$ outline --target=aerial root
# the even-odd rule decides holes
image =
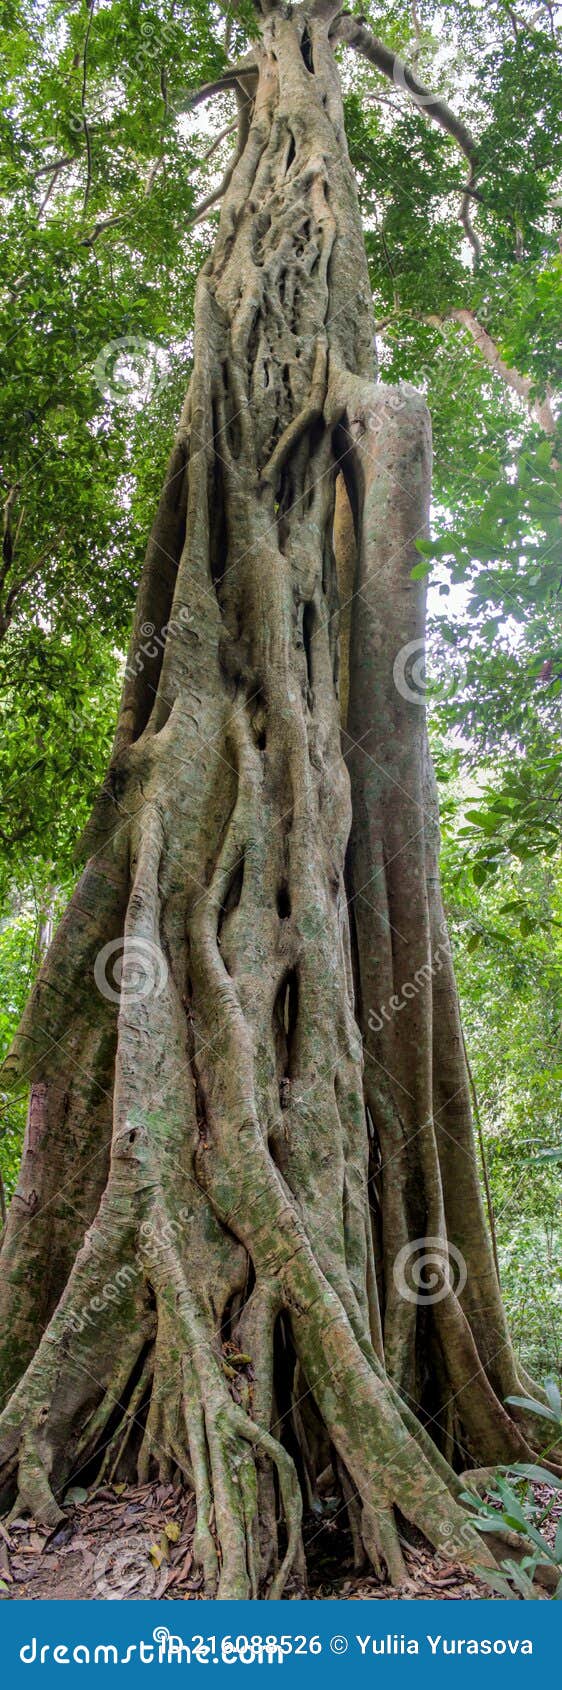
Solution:
[[[398,1587],[407,1582],[407,1571],[400,1544],[396,1522],[391,1508],[374,1509],[372,1505],[365,1504],[361,1513],[361,1536],[370,1561],[377,1576],[382,1580],[385,1566],[389,1582]]]
[[[23,1434],[20,1446],[18,1468],[18,1489],[16,1499],[8,1519],[8,1525],[26,1510],[38,1521],[52,1529],[59,1525],[65,1517],[55,1498],[48,1479],[44,1464],[41,1458],[36,1437],[31,1429],[27,1429]]]
[[[232,1403],[229,1412],[234,1429],[256,1449],[261,1449],[276,1467],[287,1532],[287,1546],[285,1556],[268,1592],[269,1599],[278,1599],[281,1595],[300,1547],[302,1516],[302,1498],[296,1470],[293,1461],[281,1444],[267,1432],[257,1426],[245,1413]]]
[[[224,1599],[255,1598],[264,1593],[263,1546],[260,1542],[260,1485],[267,1469],[275,1471],[288,1539],[282,1564],[277,1570],[275,1550],[277,1525],[274,1488],[270,1490],[273,1529],[274,1573],[267,1595],[280,1596],[300,1547],[302,1500],[294,1463],[278,1441],[231,1394],[212,1310],[187,1286],[184,1265],[175,1248],[160,1230],[159,1264],[154,1263],[157,1301],[157,1330],[151,1403],[139,1461],[140,1476],[146,1476],[151,1459],[156,1457],[161,1467],[162,1451],[192,1479],[198,1511],[193,1555],[203,1574],[206,1594]],[[273,1327],[279,1297],[270,1284],[257,1288],[239,1328],[255,1357],[256,1412],[270,1420],[273,1358]],[[245,1389],[248,1405],[254,1389],[240,1374],[238,1389]]]
[[[294,1462],[276,1439],[256,1423],[230,1396],[220,1381],[222,1401],[217,1404],[217,1379],[210,1370],[209,1389],[196,1401],[190,1391],[186,1406],[186,1428],[189,1440],[197,1507],[197,1523],[194,1544],[194,1558],[203,1571],[206,1591],[223,1599],[258,1598],[261,1582],[258,1498],[259,1492],[259,1457],[265,1458],[275,1469],[288,1540],[284,1557],[265,1594],[271,1599],[280,1598],[301,1545],[302,1499]]]
[[[238,1320],[235,1337],[240,1353],[250,1355],[252,1359],[252,1381],[245,1406],[253,1422],[267,1430],[271,1430],[273,1410],[273,1367],[275,1322],[281,1306],[280,1286],[275,1279],[259,1278]],[[264,1589],[272,1570],[276,1570],[278,1527],[274,1467],[262,1449],[257,1448],[255,1456],[258,1491],[259,1583]]]

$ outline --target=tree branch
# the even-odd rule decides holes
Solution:
[[[251,82],[257,79],[258,67],[254,60],[249,58],[224,72],[221,76],[214,81],[204,84],[199,88],[188,93],[183,101],[173,101],[173,108],[177,116],[192,111],[207,100],[217,94],[236,90],[237,86],[247,80]]]
[[[481,246],[470,219],[469,196],[473,188],[476,171],[477,145],[472,133],[441,96],[435,95],[419,81],[403,60],[374,35],[362,19],[343,13],[336,20],[330,32],[332,39],[350,46],[392,81],[397,89],[409,95],[434,123],[451,136],[470,164],[470,173],[464,189],[460,218],[477,260],[481,255]]]
[[[470,215],[470,198],[474,192],[475,169],[472,167],[464,189],[460,212],[460,220],[475,254],[476,260],[479,261],[482,255],[481,243],[472,223]]]
[[[38,210],[37,219],[39,223],[43,213],[46,208],[59,177],[65,166],[65,161],[60,161],[53,169],[52,175],[45,194]]]
[[[3,612],[1,614],[1,626],[2,636],[5,634],[10,624],[15,606],[22,592],[39,573],[44,562],[66,531],[66,525],[62,525],[56,533],[42,550],[31,569],[11,587],[7,595]]]
[[[549,395],[540,400],[533,392],[533,384],[531,379],[506,363],[493,339],[471,311],[467,308],[452,308],[441,316],[431,315],[425,320],[439,327],[445,319],[451,319],[461,324],[471,336],[481,355],[490,367],[510,389],[516,393],[526,404],[532,417],[548,436],[554,435],[556,427],[556,420],[553,414]]]
[[[351,46],[391,80],[397,88],[411,95],[417,104],[427,111],[429,116],[455,140],[460,149],[471,164],[475,163],[477,150],[475,139],[465,124],[452,110],[443,98],[434,94],[416,78],[401,59],[381,42],[360,19],[344,13],[338,17],[331,32],[332,37]]]
[[[83,213],[86,209],[92,180],[92,158],[90,133],[85,108],[85,104],[87,81],[87,56],[90,33],[92,28],[95,0],[89,0],[89,16],[84,43],[82,65],[81,114],[86,144],[87,158],[87,173],[83,205]]]
[[[240,84],[235,84],[235,90],[238,108],[236,124],[230,127],[223,133],[229,133],[231,127],[236,127],[238,132],[237,143],[219,185],[206,196],[194,209],[192,217],[188,226],[193,227],[202,220],[206,213],[210,209],[223,197],[229,186],[237,164],[242,155],[247,135],[246,119],[249,100],[249,94],[241,89]],[[218,141],[209,150],[209,157]]]
[[[44,175],[48,175],[51,171],[58,170],[72,163],[76,163],[76,155],[67,154],[40,167],[35,171],[34,176],[35,180]]]
[[[236,131],[238,127],[236,118],[233,122],[224,126],[204,154],[199,162],[202,165],[208,161],[213,155],[223,140]]]
[[[105,219],[98,221],[94,226],[90,234],[83,237],[80,243],[81,246],[93,247],[99,236],[109,228],[118,224],[124,220],[125,213],[120,214],[115,214]]]

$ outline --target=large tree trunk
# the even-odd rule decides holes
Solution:
[[[481,1562],[487,1553],[459,1505],[459,1467],[526,1453],[525,1428],[509,1418],[501,1399],[518,1385],[480,1204],[458,1012],[438,886],[436,828],[423,709],[401,677],[402,648],[423,637],[422,591],[409,575],[430,499],[429,421],[422,401],[374,383],[369,281],[327,20],[271,13],[240,93],[241,139],[213,254],[198,280],[194,372],[146,561],[112,767],[90,833],[91,857],[47,958],[13,1052],[16,1071],[33,1082],[21,1181],[9,1215],[2,1255],[2,1472],[6,1489],[44,1521],[56,1520],[66,1481],[79,1471],[182,1473],[196,1487],[197,1550],[209,1592],[224,1597],[280,1593],[300,1547],[301,1511],[330,1461],[341,1485],[358,1551],[398,1580],[403,1568],[394,1511],[460,1558]],[[334,510],[337,481],[339,506],[353,510],[354,539],[341,548],[341,577],[353,608],[342,751]],[[417,1244],[440,1259],[417,1290],[408,1265]]]

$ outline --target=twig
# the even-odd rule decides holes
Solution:
[[[460,219],[468,239],[473,249],[477,263],[478,263],[482,255],[481,243],[472,223],[470,215],[470,198],[474,191],[475,172],[472,166],[470,173],[464,188],[460,214]]]
[[[39,222],[52,194],[57,181],[64,167],[64,161],[55,166],[46,192],[38,210],[37,217],[37,221]]]
[[[227,124],[219,133],[199,162],[201,166],[207,162],[213,155],[223,140],[236,131],[237,127],[237,121],[236,119],[231,123]]]

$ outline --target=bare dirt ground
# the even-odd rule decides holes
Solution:
[[[69,1518],[48,1534],[27,1517],[0,1524],[0,1595],[7,1600],[54,1600],[131,1599],[199,1600],[202,1596],[202,1579],[193,1569],[194,1498],[191,1493],[170,1485],[156,1484],[141,1486],[105,1486],[90,1494],[78,1488],[69,1494],[66,1510]],[[332,1520],[329,1508],[319,1516],[310,1516],[305,1525],[305,1541],[310,1574],[308,1591],[296,1577],[287,1585],[286,1598],[370,1600],[374,1599],[467,1600],[492,1596],[492,1592],[476,1577],[434,1555],[422,1543],[404,1546],[409,1581],[397,1590],[380,1584],[374,1576],[354,1571],[350,1541],[336,1512]]]

